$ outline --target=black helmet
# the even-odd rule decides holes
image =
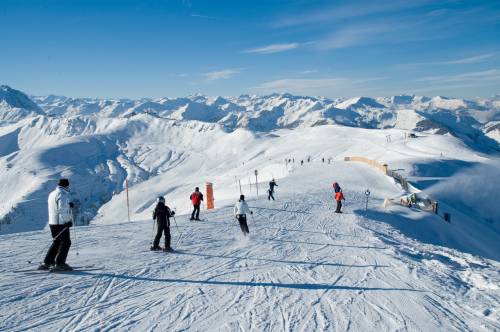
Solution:
[[[163,196],[159,196],[157,200],[159,202],[165,203],[165,198]]]
[[[245,196],[244,195],[240,195],[240,199],[238,200],[243,201],[245,200]]]

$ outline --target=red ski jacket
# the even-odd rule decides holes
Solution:
[[[200,192],[193,192],[190,197],[191,201],[193,205],[200,205],[203,200],[203,194]]]
[[[336,193],[335,194],[335,200],[338,201],[345,200],[343,193],[340,191]]]

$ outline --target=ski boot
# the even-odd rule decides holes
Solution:
[[[162,250],[165,252],[173,252],[174,251],[171,247],[167,247]]]
[[[42,263],[38,266],[37,270],[43,271],[47,271],[51,269],[52,265],[44,264],[46,263]]]
[[[61,264],[57,264],[50,269],[51,272],[71,271],[73,270],[73,268],[67,264],[65,263]]]
[[[149,248],[151,249],[149,250],[154,251],[159,251],[163,249],[159,246],[155,246],[157,247],[153,246]]]

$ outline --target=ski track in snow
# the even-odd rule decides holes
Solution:
[[[279,197],[280,201],[270,202],[264,199],[252,199],[249,204],[255,212],[249,219],[250,237],[243,238],[229,208],[224,207],[209,213],[203,211],[205,222],[187,222],[187,216],[179,216],[172,225],[173,245],[182,236],[176,252],[171,254],[149,252],[151,222],[137,222],[77,228],[80,253],[77,257],[73,246],[68,262],[75,265],[93,264],[106,266],[103,270],[53,274],[27,275],[8,271],[25,268],[26,262],[48,242],[47,232],[36,232],[30,237],[10,236],[0,240],[1,275],[0,280],[0,331],[27,331],[46,330],[79,331],[96,330],[181,331],[185,330],[260,331],[276,330],[297,331],[428,331],[436,330],[469,331],[499,331],[499,266],[497,262],[406,238],[389,225],[371,220],[359,213],[365,208],[360,194],[346,190],[345,214],[335,214],[330,192],[318,183],[329,183],[329,175],[319,174],[312,167],[308,174],[309,187],[294,175],[281,181],[280,186],[297,186],[296,193]],[[359,181],[369,181],[384,190],[398,192],[398,188],[373,170],[353,165]],[[471,280],[478,280],[479,276],[486,278],[489,291],[480,290]],[[376,197],[376,187],[370,210],[384,198]]]

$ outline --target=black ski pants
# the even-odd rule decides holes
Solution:
[[[337,201],[336,213],[340,213],[341,211],[342,203],[339,199],[339,201]]]
[[[200,209],[200,204],[196,204],[198,205],[193,205],[193,211],[191,216],[191,220],[194,219],[199,219]]]
[[[249,233],[249,229],[247,223],[246,215],[238,215],[236,216],[239,223],[241,229],[244,235],[248,234]]]
[[[45,257],[44,262],[47,265],[58,265],[65,264],[67,257],[71,244],[69,227],[62,225],[49,225],[53,241]]]
[[[268,200],[271,200],[272,197],[272,200],[276,200],[275,199],[273,195],[273,190],[269,189],[268,192]]]
[[[170,248],[171,244],[171,237],[169,223],[168,221],[160,221],[158,222],[157,223],[157,232],[153,243],[153,247],[156,248],[159,246],[159,243],[162,236],[162,232],[165,236],[165,248]]]

